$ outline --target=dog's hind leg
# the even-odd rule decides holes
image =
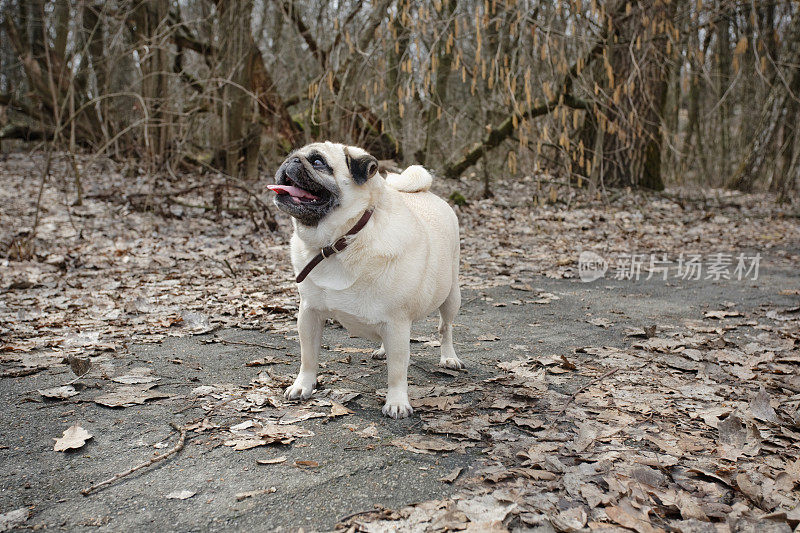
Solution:
[[[386,352],[384,344],[381,344],[380,348],[377,349],[372,352],[372,357],[373,359],[382,360],[386,359]]]
[[[382,409],[383,415],[397,419],[407,417],[413,413],[408,396],[407,374],[410,357],[410,322],[386,324],[382,333],[383,344],[386,350],[388,381],[388,386],[386,402]]]
[[[284,393],[285,398],[292,400],[297,399],[306,399],[311,396],[316,386],[319,359],[324,321],[324,317],[317,311],[306,306],[301,303],[298,315],[298,329],[301,352],[301,364],[299,373],[292,386],[288,387]]]
[[[439,307],[440,319],[438,330],[441,335],[441,353],[439,365],[446,368],[455,369],[463,369],[464,365],[456,354],[453,346],[452,329],[453,321],[460,308],[461,301],[460,288],[458,284],[458,278],[456,274],[451,291],[444,303]]]

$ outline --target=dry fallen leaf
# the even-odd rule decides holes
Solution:
[[[518,505],[507,501],[501,501],[496,494],[485,494],[459,500],[456,507],[465,514],[474,526],[472,530],[476,532],[483,531],[495,533],[507,529],[502,526],[502,522]],[[498,529],[498,526],[503,528]]]
[[[463,418],[458,418],[448,415],[442,415],[435,417],[424,417],[426,431],[441,434],[453,436],[454,435],[465,438],[478,441],[483,439],[482,432],[486,430],[490,425],[488,415],[474,416]]]
[[[681,514],[684,519],[694,519],[709,523],[709,519],[699,504],[696,498],[692,497],[692,495],[685,491],[680,491],[676,502]]]
[[[78,394],[78,392],[73,385],[63,385],[65,386],[56,387],[48,389],[41,389],[37,391],[45,398],[52,399],[67,399]]]
[[[296,466],[302,468],[315,468],[319,467],[319,463],[317,461],[309,460],[296,460],[294,464]]]
[[[331,401],[336,401],[344,405],[361,394],[362,393],[354,391],[347,389],[333,389],[330,393],[329,397]]]
[[[325,413],[312,411],[301,408],[296,409],[290,409],[279,419],[279,424],[286,425],[314,418],[321,418],[327,416]]]
[[[510,419],[518,426],[527,428],[533,430],[537,430],[541,429],[545,427],[545,421],[540,417],[533,415],[517,415]]]
[[[610,506],[605,508],[606,515],[614,522],[626,528],[635,530],[639,533],[664,533],[663,529],[653,526],[645,513],[633,507],[629,501],[623,499],[618,506]]]
[[[170,493],[165,496],[166,499],[174,499],[185,500],[190,498],[194,496],[197,492],[186,490],[180,490],[178,491],[174,491]]]
[[[281,425],[273,423],[264,423],[262,428],[258,431],[256,435],[248,436],[238,436],[223,443],[226,446],[232,446],[237,451],[247,450],[256,447],[275,443],[282,444],[289,444],[297,438],[314,436],[314,433],[310,430],[293,425]]]
[[[340,403],[333,401],[332,400],[331,411],[329,416],[333,418],[334,417],[342,416],[351,414],[354,412]]]
[[[151,383],[159,380],[159,378],[149,375],[149,372],[131,372],[131,373],[115,377],[111,380],[117,383],[128,385]]]
[[[76,376],[83,376],[88,373],[92,366],[91,360],[88,358],[83,358],[72,355],[68,355],[68,361],[70,368]]]
[[[582,506],[576,506],[560,512],[551,519],[552,524],[560,531],[577,531],[581,529],[586,525],[588,516],[585,510]]]
[[[144,403],[150,400],[168,398],[169,395],[155,391],[151,391],[152,385],[145,384],[139,385],[121,386],[114,390],[98,396],[92,400],[96,403],[108,407],[114,408],[125,407]]]
[[[364,438],[379,438],[377,426],[373,423],[368,426],[362,430],[357,433]]]
[[[645,340],[633,343],[632,347],[652,351],[666,353],[673,351],[685,345],[684,343],[675,339],[669,339],[654,337],[652,337]]]
[[[65,430],[62,437],[55,440],[54,451],[65,451],[71,449],[77,449],[83,447],[87,440],[93,437],[88,431],[81,427],[77,423]]]
[[[260,459],[256,461],[259,464],[277,464],[285,462],[288,458],[285,456],[279,456],[279,457],[267,459]]]
[[[740,312],[724,310],[711,310],[713,311],[708,311],[703,314],[705,318],[719,319],[723,319],[729,317],[739,317],[744,316]]]
[[[717,427],[719,434],[719,446],[718,450],[720,457],[727,459],[731,461],[736,461],[741,455],[753,455],[759,451],[760,443],[757,434],[757,430],[748,428],[738,416],[732,414],[718,423]]]
[[[770,404],[770,397],[765,390],[763,386],[761,386],[759,391],[752,400],[749,405],[750,410],[755,418],[768,422],[775,423],[780,422],[774,409]]]
[[[555,300],[559,300],[561,298],[553,294],[545,292],[542,292],[537,295],[539,298],[535,300],[532,300],[532,303],[543,305],[548,304]]]
[[[265,445],[269,443],[267,440],[256,437],[243,437],[226,440],[223,444],[226,446],[233,447],[235,451],[241,451]]]
[[[457,450],[460,446],[456,443],[439,438],[433,437],[429,437],[419,434],[409,434],[394,440],[390,443],[411,452],[421,454],[430,454],[439,451],[444,451],[444,452]]]
[[[442,396],[411,399],[410,403],[415,410],[428,411],[434,410],[445,411],[462,407],[464,406],[457,403],[461,396],[455,395],[457,396]]]
[[[604,328],[608,328],[614,325],[613,324],[613,323],[606,319],[601,317],[596,318],[587,320],[587,322],[593,325]]]
[[[458,477],[461,473],[463,469],[462,467],[457,467],[446,474],[438,480],[447,483],[453,483]]]

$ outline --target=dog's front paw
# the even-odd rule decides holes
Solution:
[[[396,419],[400,419],[405,418],[413,414],[413,409],[410,404],[407,395],[402,396],[404,397],[392,399],[393,398],[388,397],[386,402],[382,409],[382,413],[386,416]]]
[[[457,370],[461,370],[465,368],[465,366],[461,360],[457,357],[450,357],[446,358],[440,359],[439,366],[450,369]]]
[[[287,388],[284,393],[285,399],[290,400],[298,400],[296,399],[304,400],[309,398],[313,394],[316,383],[316,379],[313,380],[303,379],[299,375],[293,385]]]

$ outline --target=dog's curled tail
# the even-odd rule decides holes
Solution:
[[[428,191],[432,183],[432,175],[423,167],[419,165],[412,165],[407,168],[400,174],[389,174],[386,179],[388,185],[393,188],[401,192],[411,193]]]

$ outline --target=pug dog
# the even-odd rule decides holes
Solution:
[[[377,159],[361,148],[328,142],[310,144],[291,153],[277,171],[274,184],[268,187],[277,194],[274,200],[277,207],[293,217],[294,232],[291,239],[291,258],[300,294],[298,325],[301,354],[300,372],[294,382],[285,392],[286,399],[307,399],[316,387],[323,326],[327,318],[334,318],[353,335],[383,343],[373,356],[388,361],[388,390],[382,414],[397,419],[413,414],[407,390],[411,324],[438,309],[440,317],[441,350],[440,365],[454,370],[465,367],[454,351],[452,325],[461,303],[459,280],[459,229],[456,214],[446,202],[429,191],[432,175],[421,166],[411,166],[401,173],[379,174]]]

